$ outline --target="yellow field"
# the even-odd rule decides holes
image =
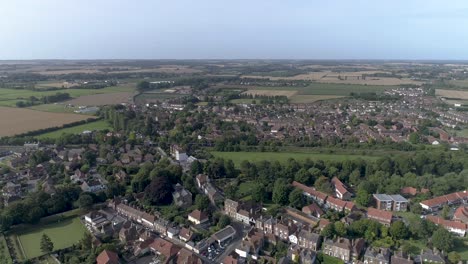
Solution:
[[[257,96],[255,95],[262,96],[283,96],[290,97],[295,95],[298,91],[290,90],[249,90],[243,93],[244,94],[250,95]]]
[[[454,99],[468,100],[468,91],[449,90],[437,89],[436,90],[436,96],[437,96]]]

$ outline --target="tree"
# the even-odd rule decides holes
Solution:
[[[210,202],[207,196],[202,194],[197,194],[195,198],[195,204],[198,210],[202,211],[206,211],[204,210],[208,209]]]
[[[431,238],[432,243],[434,247],[445,252],[447,252],[451,251],[454,247],[454,239],[451,233],[445,229],[441,227],[440,226],[433,234]]]
[[[332,189],[331,183],[329,181],[327,177],[321,176],[316,181],[314,185],[317,189],[317,190],[321,191],[325,193],[331,194],[333,192]]]
[[[286,205],[287,204],[289,199],[288,198],[290,190],[289,184],[287,183],[285,179],[276,179],[273,190],[272,199],[274,203],[282,205]]]
[[[393,239],[398,240],[407,238],[409,234],[409,231],[405,224],[401,221],[397,221],[393,223],[392,223],[390,227],[389,232]]]
[[[53,243],[50,238],[49,236],[44,233],[41,238],[40,244],[40,248],[42,252],[46,254],[52,252],[54,247]]]
[[[355,200],[357,204],[362,206],[367,207],[370,203],[372,199],[372,195],[368,193],[365,189],[361,188],[359,188],[357,193],[356,196],[356,200]]]
[[[460,262],[461,258],[461,257],[457,252],[453,251],[449,253],[448,254],[448,259],[450,262],[451,263],[455,264]]]
[[[342,237],[346,236],[347,232],[347,231],[346,227],[344,223],[340,221],[334,223],[334,231],[336,235]]]
[[[264,185],[262,184],[256,184],[252,191],[251,197],[252,195],[252,200],[255,202],[263,202],[266,198],[266,190]]]
[[[447,219],[448,219],[450,211],[450,207],[448,205],[444,205],[442,210],[441,213],[442,218]]]
[[[148,90],[149,90],[151,85],[150,84],[148,81],[140,81],[137,85],[137,90],[141,92]]]
[[[217,224],[218,228],[222,229],[223,228],[227,226],[231,223],[230,218],[226,215],[222,215],[219,220]]]
[[[172,197],[173,187],[168,177],[166,176],[161,176],[159,177],[155,177],[151,182],[145,189],[144,194],[144,200],[152,205],[169,205],[172,201]]]
[[[420,137],[418,133],[414,132],[410,134],[409,137],[409,142],[413,144],[418,144],[420,141]]]
[[[77,203],[80,208],[83,208],[88,209],[93,205],[94,201],[92,196],[88,194],[85,193],[81,195],[80,196],[77,202]]]
[[[289,195],[289,202],[292,207],[298,208],[302,208],[304,205],[304,198],[302,190],[295,188]]]
[[[335,233],[334,228],[334,224],[329,224],[323,228],[321,232],[321,235],[327,238],[331,238],[333,237]]]

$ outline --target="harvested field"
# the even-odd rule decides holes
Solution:
[[[453,99],[468,100],[468,91],[449,90],[437,89],[436,90],[436,96]]]
[[[312,103],[317,101],[334,99],[339,98],[343,98],[344,96],[324,95],[295,95],[289,98],[290,103],[304,104],[308,103]]]
[[[21,108],[0,107],[0,136],[9,136],[35,130],[58,126],[83,120],[90,118],[91,116],[63,113],[55,113],[38,111]]]
[[[295,76],[289,77],[260,76],[248,75],[241,76],[244,78],[253,78],[275,80],[300,80],[317,81],[325,83],[353,84],[368,85],[394,85],[409,84],[422,85],[424,82],[416,81],[412,80],[408,78],[401,78],[403,79],[388,77],[367,77],[364,81],[361,77],[365,74],[367,75],[379,73],[390,73],[383,71],[370,71],[348,72],[342,72],[323,71],[319,72],[312,72],[305,74],[300,74]]]
[[[242,94],[257,96],[284,96],[289,97],[294,96],[297,92],[298,91],[290,90],[249,90],[245,92]]]
[[[131,98],[133,94],[132,93],[124,92],[120,92],[118,93],[101,94],[87,95],[81,96],[79,97],[66,102],[64,103],[69,104],[83,106],[97,106],[117,104],[124,103],[128,103]]]
[[[48,70],[35,72],[36,73],[44,75],[62,75],[80,73],[87,74],[100,73],[101,71],[94,69],[71,69],[69,70],[54,70],[46,71]]]

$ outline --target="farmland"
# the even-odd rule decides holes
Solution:
[[[83,120],[90,118],[90,116],[67,113],[57,113],[45,112],[28,109],[3,107],[0,106],[0,136],[9,136],[24,133],[29,131],[41,129],[58,126]]]
[[[214,156],[226,159],[231,159],[238,166],[242,161],[247,160],[251,162],[256,162],[264,160],[273,161],[285,162],[291,158],[301,161],[309,158],[313,160],[333,160],[340,161],[352,159],[356,159],[360,158],[370,160],[379,158],[375,156],[358,155],[340,154],[325,154],[321,153],[305,152],[217,152],[215,151],[210,153]]]
[[[449,90],[437,89],[436,90],[436,95],[441,97],[453,99],[468,100],[468,91]]]
[[[42,225],[37,225],[28,230],[18,232],[11,237],[17,237],[26,259],[34,258],[43,255],[40,249],[40,241],[43,234],[47,234],[51,239],[54,245],[54,250],[67,248],[78,242],[83,236],[86,231],[79,218],[75,217],[76,218],[66,219],[52,224]]]
[[[288,90],[249,90],[245,92],[242,94],[257,96],[283,96],[290,97],[296,94],[297,93],[296,91]]]
[[[122,92],[117,92],[119,93],[101,94],[87,95],[81,96],[79,97],[66,102],[67,104],[83,106],[98,106],[115,104],[124,103],[128,103],[131,97],[132,97],[132,93]]]
[[[102,120],[98,120],[100,121],[91,122],[84,124],[66,128],[64,128],[54,131],[42,134],[38,136],[36,136],[36,138],[40,139],[51,138],[49,139],[54,139],[59,137],[64,134],[79,134],[85,131],[105,130],[106,129],[111,130],[112,128],[107,121]]]
[[[72,97],[76,98],[81,96],[99,94],[108,94],[126,92],[128,93],[134,90],[133,86],[121,85],[123,86],[118,86],[108,87],[100,89],[65,89],[50,91],[43,91],[19,89],[12,89],[0,88],[0,106],[8,106],[15,107],[17,101],[28,100],[32,96],[39,98],[45,96],[53,95],[59,92],[63,92],[67,93]]]

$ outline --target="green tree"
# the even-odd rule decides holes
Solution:
[[[442,210],[441,213],[442,218],[447,219],[449,218],[450,208],[448,205],[444,205]]]
[[[204,210],[208,209],[210,202],[207,196],[202,194],[197,194],[195,198],[195,204],[198,210],[202,211],[206,211]]]
[[[81,208],[88,209],[93,205],[94,201],[92,196],[88,194],[84,193],[82,194],[81,194],[77,202],[78,206]]]
[[[335,232],[334,228],[334,224],[329,224],[323,228],[321,232],[321,235],[327,238],[332,238],[334,236]]]
[[[342,237],[346,236],[347,232],[347,231],[346,227],[344,223],[340,221],[334,223],[334,231],[336,235]]]
[[[223,228],[227,226],[231,223],[230,218],[226,215],[222,215],[219,220],[217,224],[218,228],[222,229]]]
[[[299,208],[298,209],[303,207],[305,203],[305,200],[303,195],[302,190],[295,188],[289,195],[289,202],[290,206],[297,208]]]
[[[356,196],[356,200],[355,200],[357,204],[365,207],[369,206],[369,205],[372,200],[372,195],[368,193],[365,189],[361,188],[359,188],[357,193]]]
[[[447,256],[449,261],[451,262],[449,263],[455,264],[459,263],[461,259],[461,257],[457,252],[453,251],[447,254],[449,255]]]
[[[266,198],[266,189],[264,185],[262,184],[255,184],[255,187],[253,188],[251,196],[252,196],[252,200],[255,202],[263,202]]]
[[[405,224],[401,221],[397,221],[393,223],[392,223],[390,227],[389,232],[393,239],[397,240],[402,239],[406,239],[409,235],[409,231]]]
[[[286,205],[288,203],[289,197],[290,187],[286,180],[281,178],[276,180],[274,186],[273,190],[272,199],[274,203],[282,205]]]
[[[414,132],[410,134],[409,137],[409,142],[413,144],[417,144],[420,143],[420,135],[418,133]]]
[[[433,234],[431,238],[432,243],[434,247],[445,252],[447,252],[451,251],[454,247],[454,239],[451,233],[445,229],[441,227],[440,226]]]
[[[40,248],[42,252],[46,254],[52,252],[54,247],[54,245],[49,236],[44,233],[41,238],[40,244]]]

